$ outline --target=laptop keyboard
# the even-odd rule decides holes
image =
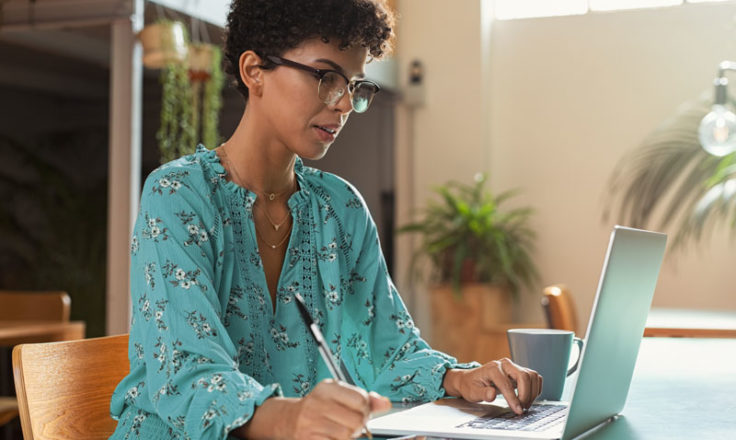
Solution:
[[[491,429],[504,430],[529,431],[540,431],[548,429],[557,424],[562,422],[567,413],[568,406],[564,405],[535,404],[531,406],[527,412],[519,416],[512,411],[491,417],[486,416],[482,416],[457,426],[459,428]]]

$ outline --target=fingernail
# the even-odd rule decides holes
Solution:
[[[515,404],[514,407],[515,412],[521,414],[523,412],[522,408],[519,404]]]

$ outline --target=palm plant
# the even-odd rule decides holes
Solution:
[[[719,158],[706,153],[701,147],[697,134],[701,119],[710,111],[712,99],[702,97],[683,106],[674,117],[666,121],[642,142],[640,147],[623,158],[616,168],[610,180],[608,207],[603,216],[607,219],[612,215],[612,211],[618,211],[618,220],[635,227],[646,227],[652,224],[663,229],[673,225],[676,229],[674,246],[679,248],[688,243],[697,242],[720,221],[730,222],[731,229],[736,229],[736,153]]]
[[[419,258],[430,258],[437,282],[450,282],[459,296],[462,282],[475,282],[505,285],[516,299],[522,285],[532,286],[537,277],[537,271],[531,257],[535,235],[527,223],[533,211],[529,208],[521,208],[504,211],[500,209],[501,204],[513,196],[516,191],[507,191],[495,196],[485,189],[486,175],[477,174],[473,185],[452,182],[436,188],[435,192],[441,196],[441,203],[430,201],[424,211],[424,219],[404,226],[398,230],[404,233],[419,233],[423,240],[412,261],[412,273],[417,273],[414,269]]]

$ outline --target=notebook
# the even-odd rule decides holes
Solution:
[[[576,383],[569,402],[543,401],[534,403],[527,414],[518,417],[510,411],[502,398],[493,402],[472,403],[459,399],[443,399],[372,419],[367,426],[374,434],[391,435],[417,434],[460,439],[570,439],[610,421],[624,408],[640,344],[655,288],[666,245],[666,234],[616,226],[611,235],[586,335]]]

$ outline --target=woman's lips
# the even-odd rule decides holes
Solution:
[[[319,139],[324,142],[333,142],[338,134],[338,128],[331,126],[326,126],[316,125],[313,127],[316,132]]]

